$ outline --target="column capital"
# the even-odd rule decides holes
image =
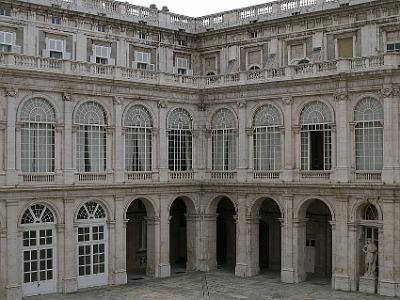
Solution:
[[[338,102],[345,102],[349,100],[349,96],[347,91],[339,90],[337,91],[336,92],[335,97],[335,101]]]
[[[72,102],[72,94],[67,92],[64,92],[62,96],[62,100],[65,102]]]
[[[146,219],[147,224],[152,225],[156,225],[160,224],[160,218],[157,216],[153,216],[155,217],[144,217],[145,221]]]
[[[113,104],[116,105],[122,105],[123,103],[123,97],[119,96],[113,96]]]
[[[16,97],[18,94],[18,89],[14,87],[7,87],[5,91],[5,95],[8,97]]]
[[[247,105],[246,101],[242,100],[238,100],[240,101],[237,101],[237,107],[240,109],[245,109]]]
[[[169,103],[165,100],[160,100],[162,101],[158,101],[157,106],[160,108],[167,108],[168,104]]]
[[[293,96],[291,95],[286,95],[282,97],[282,101],[284,105],[288,105],[288,106],[292,104],[293,102]]]
[[[246,128],[245,131],[247,136],[252,136],[254,132],[253,128]]]
[[[65,204],[73,204],[75,201],[75,199],[73,198],[65,197],[63,200]]]
[[[300,125],[293,125],[292,128],[293,133],[295,134],[299,134],[301,127]]]

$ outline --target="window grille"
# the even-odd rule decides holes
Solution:
[[[55,162],[55,111],[51,104],[47,100],[40,98],[34,98],[29,100],[23,105],[20,116],[20,119],[22,123],[21,132],[21,168],[22,172],[30,173],[41,172],[55,172]]]
[[[376,208],[373,204],[371,204],[367,206],[365,210],[365,214],[364,216],[365,220],[378,220],[379,218],[379,214]]]
[[[103,172],[106,168],[106,128],[107,120],[106,113],[103,107],[94,101],[89,101],[82,104],[78,109],[75,118],[75,122],[78,127],[76,137],[76,163],[78,172]]]
[[[190,115],[185,109],[181,108],[177,108],[171,112],[168,118],[168,148],[169,166],[169,170],[174,171],[187,171],[192,169],[192,120]]]
[[[306,105],[303,109],[300,116],[300,123],[301,127],[300,138],[301,156],[300,158],[301,170],[325,170],[323,171],[331,170],[332,166],[332,153],[331,126],[332,118],[328,107],[323,103],[319,101],[315,101]]]
[[[126,171],[136,172],[143,171],[151,171],[152,166],[151,162],[152,146],[152,136],[151,132],[152,124],[152,119],[150,114],[144,106],[138,105],[133,106],[127,111],[124,122],[125,131],[125,167]]]
[[[103,207],[99,204],[96,202],[93,201],[85,203],[78,211],[77,218],[78,220],[99,219],[105,219],[106,217],[105,211]]]
[[[236,116],[229,110],[225,108],[222,108],[215,113],[212,119],[211,125],[212,129],[212,169],[219,171],[227,171],[236,169]]]
[[[359,101],[354,110],[354,118],[356,123],[355,130],[355,144],[356,170],[365,171],[381,171],[383,166],[383,123],[384,117],[383,112],[383,108],[379,101],[371,97],[367,97]]]
[[[55,219],[53,214],[48,207],[47,207],[42,204],[36,204],[31,206],[24,212],[20,223],[24,225],[29,224],[53,223],[54,223]]]
[[[253,125],[253,144],[254,166],[254,170],[261,171],[279,170],[281,167],[281,139],[280,126],[282,126],[282,121],[281,114],[275,106],[268,104],[258,109],[254,116]]]

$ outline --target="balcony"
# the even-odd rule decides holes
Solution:
[[[55,174],[53,173],[23,173],[20,177],[20,183],[29,184],[35,184],[44,183],[46,184],[55,182]],[[22,183],[21,181],[22,178]]]
[[[210,173],[210,177],[211,181],[227,181],[229,182],[236,181],[236,171],[211,171]]]
[[[85,172],[83,173],[76,173],[76,179],[75,177],[76,182],[83,183],[106,183],[107,179],[107,174],[105,173],[89,172]]]
[[[382,175],[380,171],[356,171],[355,176],[356,181],[359,182],[381,182],[382,180]]]
[[[318,78],[346,73],[356,73],[380,70],[397,69],[400,64],[400,53],[388,53],[383,55],[348,59],[344,59],[300,65],[289,66],[280,68],[273,68],[209,76],[190,76],[143,70],[134,69],[111,65],[94,64],[92,63],[30,56],[12,53],[0,53],[0,69],[8,69],[25,71],[30,70],[55,74],[74,75],[102,79],[108,79],[132,82],[142,82],[160,85],[185,87],[193,89],[209,89],[221,87],[244,85],[255,83],[263,83],[308,78]]]
[[[300,177],[301,179],[322,180],[328,180],[330,179],[331,171],[322,171],[324,170],[319,171],[313,170],[309,170],[311,171],[300,171]]]
[[[194,171],[170,171],[169,174],[169,179],[173,181],[180,181],[193,180],[194,178]]]
[[[152,181],[153,177],[153,173],[151,172],[127,172],[126,175],[125,181],[128,182],[141,182]]]
[[[280,172],[278,171],[254,171],[253,174],[253,179],[256,180],[275,180],[280,178]]]

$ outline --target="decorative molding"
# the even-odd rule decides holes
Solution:
[[[237,107],[240,109],[246,108],[246,101],[237,101]]]
[[[208,107],[207,104],[203,103],[199,103],[197,106],[198,111],[202,111],[202,112],[206,111],[207,107]]]
[[[204,135],[207,139],[211,137],[212,131],[211,129],[205,128],[204,130],[203,128],[204,134]]]
[[[248,136],[252,136],[254,132],[253,128],[246,128],[245,131],[247,135]]]
[[[348,101],[349,100],[349,96],[347,92],[348,91],[337,91],[335,95],[335,100],[338,102],[344,101]]]
[[[387,98],[394,97],[400,95],[400,88],[398,88],[391,86],[385,86],[380,90],[380,94],[383,98]]]
[[[121,105],[123,102],[123,98],[119,96],[114,96],[113,99],[113,104],[116,105]]]
[[[17,89],[13,87],[10,87],[6,89],[5,94],[6,96],[11,97],[16,97],[18,93],[18,89]]]
[[[157,105],[159,108],[167,108],[167,106],[168,102],[164,100],[163,101],[159,101]]]
[[[64,92],[62,97],[63,101],[69,102],[72,101],[72,94],[70,93]]]
[[[284,105],[291,105],[293,102],[293,96],[289,95],[284,96],[282,97],[282,101]]]

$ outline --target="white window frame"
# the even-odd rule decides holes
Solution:
[[[183,75],[187,75],[189,68],[189,61],[187,58],[177,57],[176,57],[175,61],[176,73],[179,74]],[[179,71],[181,70],[186,70],[184,71]]]
[[[397,40],[389,43],[387,40],[387,34],[392,31],[385,31],[384,36],[383,34],[384,42],[384,48],[385,46],[384,52],[389,53],[399,53],[400,51],[400,38]],[[386,48],[388,48],[388,45],[392,45],[393,43],[394,47],[394,50],[390,50],[390,51]],[[400,30],[400,29],[398,30],[399,32]]]
[[[352,47],[353,57],[356,57],[356,34],[354,33],[353,32],[351,36],[345,36],[347,35],[340,36],[342,35],[335,36],[334,40],[335,50],[335,57],[336,59],[340,58],[339,55],[339,44],[338,40],[346,38],[348,38],[352,37],[353,39],[353,45]]]
[[[306,45],[306,41],[301,42],[303,43],[298,42],[300,43],[293,42],[291,43],[287,46],[288,60],[288,64],[297,64],[297,62],[307,57],[307,53],[306,52],[307,48]],[[301,58],[292,58],[292,47],[295,46],[300,45],[298,44],[302,44],[303,46],[303,57]]]

